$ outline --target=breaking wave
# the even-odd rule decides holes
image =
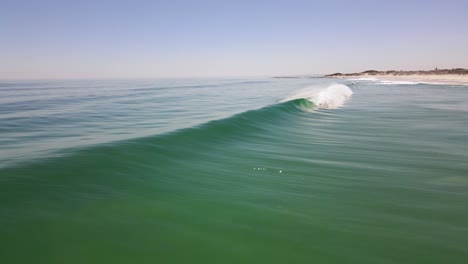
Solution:
[[[285,102],[294,100],[299,99],[305,99],[313,103],[314,108],[323,109],[335,109],[343,106],[345,103],[351,96],[353,92],[349,87],[343,84],[334,84],[325,88],[309,87],[299,91],[281,101],[281,102]]]

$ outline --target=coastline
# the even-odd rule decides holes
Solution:
[[[330,78],[334,78],[354,80],[365,79],[373,79],[381,81],[399,81],[412,82],[433,84],[456,85],[468,85],[468,75],[446,74],[442,75],[415,74],[411,75],[367,75],[345,76],[324,76]]]
[[[458,69],[438,69],[427,71],[382,71],[370,70],[358,73],[336,73],[322,76],[326,78],[334,78],[356,80],[362,80],[366,79],[384,81],[394,81],[411,82],[435,84],[458,85],[468,85],[468,69],[456,68]]]

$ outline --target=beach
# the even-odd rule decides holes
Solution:
[[[363,74],[358,76],[333,76],[332,78],[348,79],[352,80],[367,79],[373,79],[383,81],[395,81],[412,82],[432,84],[459,85],[468,85],[468,75],[456,74],[422,74],[400,75],[393,75],[381,74],[377,75],[367,74]]]

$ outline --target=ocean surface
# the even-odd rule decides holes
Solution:
[[[0,258],[2,263],[329,263],[468,263],[468,87],[401,82],[380,82],[375,80],[289,79],[226,79],[23,81],[0,82]]]

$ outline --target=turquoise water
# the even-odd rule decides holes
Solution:
[[[269,79],[220,79],[6,82],[0,83],[0,255],[4,263],[466,263],[468,256],[468,91],[467,86],[448,86],[411,83],[385,83],[374,81],[342,81],[327,79]]]

